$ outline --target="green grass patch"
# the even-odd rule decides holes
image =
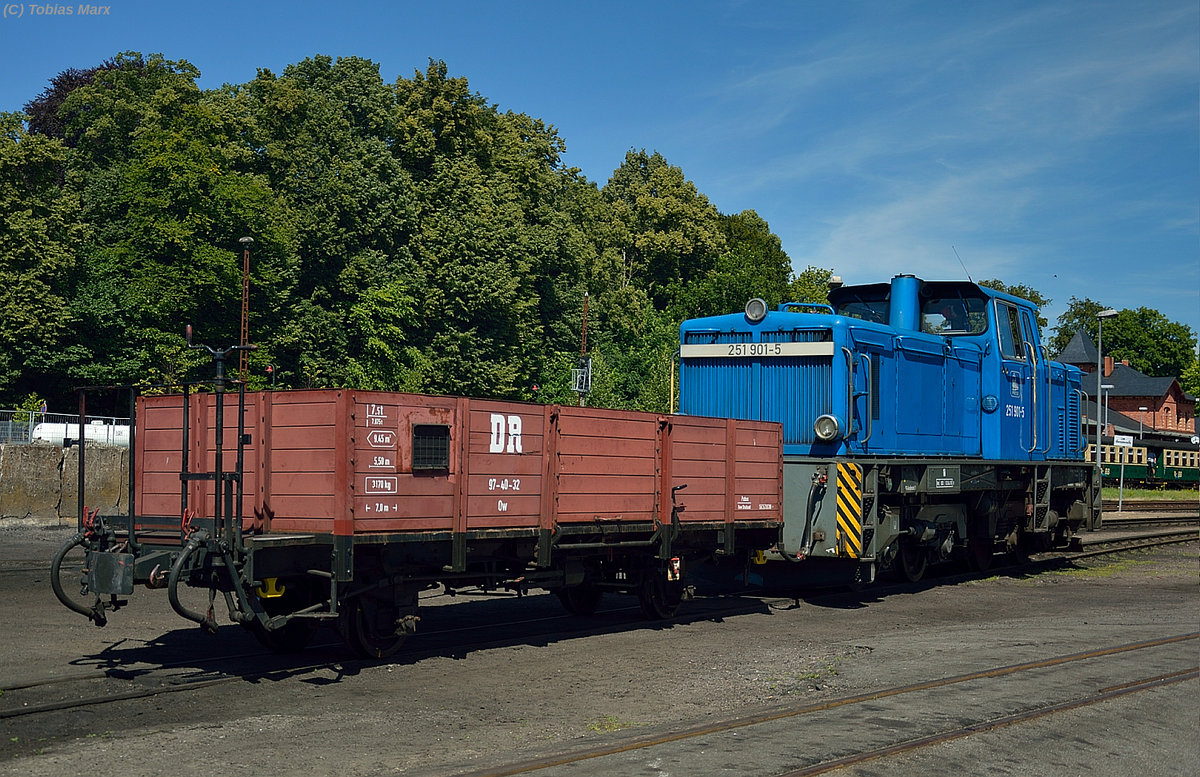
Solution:
[[[1124,499],[1128,501],[1142,499],[1159,501],[1163,500],[1178,501],[1182,503],[1190,502],[1195,503],[1200,502],[1200,489],[1195,487],[1181,488],[1137,488],[1125,487],[1124,492]],[[1102,490],[1102,498],[1107,499],[1118,500],[1119,488],[1106,486]]]
[[[1150,560],[1141,560],[1126,558],[1120,558],[1109,561],[1099,562],[1093,561],[1091,565],[1075,567],[1068,569],[1053,570],[1044,574],[1052,576],[1091,579],[1107,578],[1140,567],[1152,565],[1154,562]]]
[[[603,733],[611,733],[631,728],[639,724],[621,720],[615,716],[610,715],[606,715],[586,725],[588,730]]]

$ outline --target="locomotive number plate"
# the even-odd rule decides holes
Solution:
[[[835,345],[831,342],[800,343],[794,342],[687,344],[681,346],[680,358],[778,357],[821,356],[833,356]]]

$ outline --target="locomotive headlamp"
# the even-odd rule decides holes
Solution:
[[[834,415],[825,414],[817,418],[814,423],[814,431],[819,440],[828,442],[838,438],[841,434],[840,423],[838,419]]]
[[[745,317],[752,323],[757,323],[764,319],[767,312],[767,303],[762,298],[753,298],[746,303],[745,312]]]

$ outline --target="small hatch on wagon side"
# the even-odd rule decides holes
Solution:
[[[412,432],[412,472],[448,472],[450,463],[450,428],[446,425],[424,424],[414,424]]]

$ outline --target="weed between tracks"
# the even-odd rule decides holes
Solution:
[[[771,677],[766,680],[766,687],[773,699],[776,695],[788,696],[822,690],[821,682],[830,680],[839,676],[839,664],[849,656],[833,656],[804,671],[797,672],[783,677]]]
[[[626,721],[622,721],[615,716],[609,715],[605,715],[595,721],[587,724],[586,728],[590,731],[605,733],[610,733],[619,731],[642,725],[642,724]]]
[[[1083,566],[1077,566],[1067,569],[1050,570],[1044,574],[1054,577],[1085,578],[1107,578],[1128,571],[1153,564],[1152,560],[1139,560],[1124,558],[1107,561],[1102,564]]]

